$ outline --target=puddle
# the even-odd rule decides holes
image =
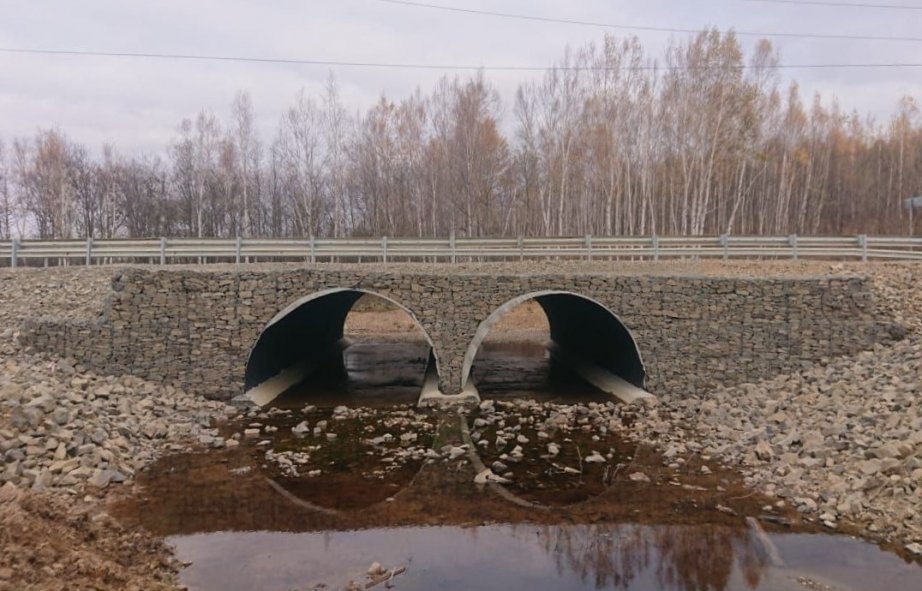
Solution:
[[[693,455],[668,459],[652,448],[631,443],[612,420],[618,414],[609,399],[557,380],[554,367],[529,344],[490,345],[478,361],[482,391],[490,392],[490,376],[510,376],[510,382],[491,391],[499,399],[463,418],[454,412],[417,411],[405,397],[418,396],[425,351],[415,358],[412,343],[349,347],[344,358],[345,371],[315,380],[281,397],[276,405],[219,427],[224,438],[253,429],[251,436],[238,435],[239,446],[166,456],[139,474],[133,496],[113,499],[110,510],[119,520],[169,538],[181,560],[192,562],[181,574],[183,583],[196,590],[272,589],[346,589],[349,582],[370,583],[365,574],[371,562],[407,569],[388,583],[398,589],[441,590],[476,589],[669,589],[693,591],[735,589],[922,589],[922,569],[872,545],[842,536],[826,535],[790,508],[746,488],[740,474]],[[475,484],[479,470],[463,447],[467,442],[487,466],[504,461],[509,484]],[[508,400],[504,393],[530,393],[528,402]],[[562,408],[550,402],[583,403],[578,407]],[[506,461],[517,446],[522,458]],[[496,447],[496,437],[506,438],[508,444]],[[596,454],[605,461],[587,461]],[[551,442],[560,450],[550,455]]]
[[[746,489],[739,474],[716,466],[704,473],[702,461],[694,459],[672,468],[649,447],[638,449],[610,434],[605,441],[594,442],[582,428],[568,431],[562,423],[553,435],[574,449],[552,460],[538,457],[547,444],[534,435],[534,444],[517,444],[525,450],[506,490],[540,504],[515,503],[495,488],[474,482],[480,470],[465,450],[462,423],[468,420],[455,413],[423,414],[407,409],[313,409],[306,413],[271,409],[222,428],[228,433],[247,428],[260,430],[256,437],[242,437],[239,447],[166,456],[139,474],[137,493],[112,507],[117,517],[161,535],[253,530],[308,531],[419,525],[463,525],[492,522],[590,523],[601,522],[668,523],[739,525],[747,515],[759,517],[780,531],[806,528],[792,509],[770,507],[771,500]],[[587,462],[578,476],[547,467],[576,463],[574,440],[586,442],[586,449],[629,449],[598,465]],[[309,455],[294,474],[276,460],[288,453]],[[309,436],[295,437],[289,428],[307,416]],[[510,418],[511,410],[491,413],[492,420]],[[393,435],[389,442],[372,444],[369,439],[380,440],[385,432]],[[315,435],[310,427],[326,421],[323,432]],[[404,454],[401,463],[386,461],[395,454]],[[413,442],[403,443],[402,433],[415,435]],[[316,510],[316,506],[338,510],[333,514]],[[532,408],[558,408],[532,402]],[[338,433],[331,442],[325,434]],[[492,456],[481,450],[487,462]]]
[[[607,525],[548,526],[520,524],[473,527],[417,527],[293,534],[267,532],[221,533],[170,537],[181,559],[193,562],[182,574],[182,581],[193,590],[271,590],[344,589],[353,581],[366,584],[368,566],[377,561],[386,569],[403,567],[407,570],[390,581],[397,590],[597,590],[601,589],[686,591],[738,589],[778,590],[797,589],[922,589],[922,570],[869,544],[847,538],[802,534],[769,535],[783,564],[774,564],[764,543],[751,530],[730,527]]]
[[[262,477],[276,490],[310,504],[337,510],[361,508],[390,499],[409,483],[431,453],[437,423],[432,414],[407,406],[350,408],[342,405],[330,409],[308,405],[300,409],[281,408],[253,409],[244,416],[222,426],[221,431],[228,439],[239,442],[237,451],[223,458],[226,462],[235,459],[236,467],[229,469],[235,475],[251,472]],[[203,454],[193,454],[185,458],[186,464],[181,466],[181,456],[166,460],[167,465],[159,466],[154,472],[188,470],[200,463],[205,470],[214,459]]]
[[[501,401],[469,415],[468,421],[471,437],[485,466],[507,481],[506,487],[527,501],[545,504],[566,505],[581,502],[604,493],[614,482],[632,477],[649,482],[650,476],[631,466],[654,466],[659,473],[660,458],[652,456],[634,460],[636,454],[643,454],[647,451],[624,439],[604,425],[598,427],[593,422],[606,423],[616,407],[615,402],[591,403],[588,407],[578,406],[579,412],[562,412],[560,407],[550,404],[535,404],[528,401],[508,402]]]

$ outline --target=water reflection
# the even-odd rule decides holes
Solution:
[[[303,406],[306,401],[321,406],[349,405],[356,406],[385,406],[393,404],[415,404],[420,394],[428,358],[428,344],[424,341],[405,340],[396,342],[357,341],[343,351],[341,362],[324,368],[284,393],[272,403],[275,407],[292,408]],[[551,358],[544,342],[523,341],[519,342],[486,342],[478,353],[471,375],[483,398],[500,399],[522,398],[571,402],[606,401],[612,399],[584,381],[572,371]]]
[[[483,399],[509,399],[522,398],[543,401],[573,402],[608,401],[612,398],[586,382],[570,369],[551,358],[545,342],[527,341],[485,342],[479,350],[472,369],[472,377]]]
[[[862,589],[922,589],[922,569],[866,543],[841,537],[797,533],[770,535],[787,566],[772,564],[760,538],[744,525],[742,517],[758,515],[765,500],[739,491],[740,480],[727,472],[705,477],[696,472],[682,475],[689,489],[624,482],[617,489],[588,503],[551,513],[516,506],[473,485],[473,469],[456,461],[427,464],[394,499],[336,515],[313,512],[291,502],[267,484],[264,468],[245,442],[236,449],[167,457],[141,476],[142,494],[114,508],[115,516],[159,534],[169,535],[180,559],[193,564],[180,575],[189,589],[209,590],[344,589],[350,580],[364,582],[367,566],[376,560],[387,567],[406,566],[408,570],[393,582],[399,590],[651,590],[698,591],[803,589],[801,579],[819,583],[811,588]],[[342,366],[297,387],[278,399],[275,405],[301,408],[306,400],[319,406],[384,406],[416,402],[428,354],[426,343],[393,343],[358,343],[345,351]],[[542,344],[487,344],[482,348],[474,373],[484,397],[523,397],[543,399],[594,395],[548,359]],[[324,476],[307,484],[320,494],[339,495],[356,485]],[[659,481],[660,457],[636,456],[635,467]],[[458,443],[458,434],[439,429],[435,447]],[[713,508],[731,503],[740,514],[731,517]],[[509,523],[468,528],[472,523]]]
[[[541,548],[554,559],[559,575],[569,572],[598,589],[633,589],[634,585],[653,576],[659,588],[692,591],[707,589],[727,589],[732,580],[741,578],[749,588],[757,588],[769,563],[766,552],[762,551],[759,540],[748,529],[709,525],[692,526],[678,525],[643,526],[635,524],[596,525],[580,527],[541,526],[523,528],[517,525],[511,528],[517,539],[522,540],[534,533]]]
[[[374,407],[416,403],[424,380],[429,348],[425,341],[391,342],[356,342],[343,351],[341,364],[326,367],[310,375],[309,379],[291,388],[276,399],[272,405],[282,408],[299,408],[307,402],[320,406],[334,406],[341,405]]]
[[[775,535],[789,567],[772,566],[760,548],[760,540],[748,530],[717,526],[660,525],[646,526],[633,524],[541,526],[524,524],[471,527],[413,527],[297,534],[258,532],[171,537],[181,558],[194,562],[183,574],[183,582],[193,589],[311,589],[324,583],[330,589],[343,589],[350,580],[362,581],[368,565],[376,560],[386,567],[406,566],[408,571],[393,582],[399,590],[466,589],[540,590],[625,590],[720,591],[734,589],[803,589],[798,579],[841,588],[875,589],[882,581],[901,589],[922,588],[922,571],[866,543],[831,536]],[[800,538],[807,538],[818,560],[804,561],[796,552]]]

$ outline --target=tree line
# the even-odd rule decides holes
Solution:
[[[254,104],[246,91],[236,94],[226,119],[206,110],[183,122],[162,154],[127,154],[108,144],[96,155],[55,128],[38,130],[33,137],[0,141],[0,238],[227,237],[342,236],[489,236],[773,234],[905,234],[909,217],[901,201],[922,191],[922,117],[915,97],[900,98],[890,119],[881,123],[818,96],[805,100],[796,83],[780,79],[778,51],[765,40],[746,56],[736,36],[711,30],[671,44],[662,56],[649,56],[637,38],[611,37],[567,53],[538,79],[522,84],[508,106],[482,74],[442,79],[428,95],[419,90],[398,101],[383,96],[365,112],[353,113],[344,105],[332,76],[319,96],[301,92],[280,119],[273,138],[258,134]]]

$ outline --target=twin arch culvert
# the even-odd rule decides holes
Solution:
[[[411,319],[429,346],[427,373],[420,396],[420,404],[434,404],[479,398],[471,373],[478,351],[493,327],[509,312],[528,301],[537,302],[547,318],[552,354],[595,387],[629,401],[646,394],[643,390],[646,375],[640,351],[629,329],[611,310],[592,298],[575,293],[556,290],[544,290],[523,294],[504,302],[479,323],[462,355],[459,391],[444,393],[439,387],[443,364],[457,365],[457,359],[447,363],[438,353],[439,348],[413,310],[392,297],[367,289],[353,287],[325,289],[296,299],[272,318],[261,333],[250,351],[246,366],[244,385],[248,399],[258,404],[266,404],[326,364],[338,361],[345,347],[344,334],[346,318],[358,300],[366,295],[379,298],[401,310]]]
[[[114,375],[129,373],[207,397],[228,400],[257,385],[294,380],[324,353],[334,354],[349,309],[363,293],[373,293],[402,307],[420,328],[431,351],[430,389],[456,396],[471,388],[471,366],[486,332],[511,307],[530,298],[539,303],[548,319],[555,354],[597,382],[615,376],[622,387],[643,387],[658,396],[679,397],[704,394],[712,388],[766,379],[841,355],[851,355],[900,336],[900,330],[884,307],[875,305],[875,284],[869,278],[823,274],[747,276],[738,270],[701,272],[604,264],[585,269],[561,262],[542,266],[500,265],[252,265],[181,268],[128,267],[114,270],[109,292],[92,318],[37,318],[26,321],[20,331],[22,345],[73,359],[96,372]]]

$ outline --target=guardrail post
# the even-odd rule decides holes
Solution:
[[[18,262],[19,238],[13,238],[11,244],[11,267],[13,268],[17,267]]]
[[[723,259],[728,261],[729,253],[729,236],[726,234],[721,234],[719,237],[719,242],[723,249]]]
[[[799,258],[798,242],[798,238],[797,234],[790,234],[788,240],[789,240],[789,244],[792,248],[792,256],[793,260],[798,260]]]
[[[862,262],[867,262],[868,258],[868,238],[866,234],[862,234],[857,237],[862,250]]]
[[[160,265],[166,265],[166,257],[167,239],[164,237],[160,237]]]
[[[387,262],[387,236],[383,236],[381,241],[382,253],[382,262],[386,264]]]
[[[453,230],[449,237],[450,255],[450,259],[451,263],[456,263],[456,245],[455,234]]]
[[[239,265],[241,262],[242,238],[240,236],[236,236],[235,251],[236,264]]]
[[[587,252],[587,257],[588,261],[593,261],[592,246],[592,235],[588,233],[585,237],[585,241]]]
[[[311,263],[316,263],[316,241],[314,236],[311,236],[309,240],[310,252],[310,259]]]
[[[517,247],[519,251],[520,258],[520,262],[524,261],[524,239],[522,236],[518,236],[517,239]]]
[[[89,237],[86,240],[86,249],[85,262],[86,266],[91,266],[93,238]]]
[[[654,261],[659,261],[659,238],[656,234],[652,234],[652,245],[654,253]]]

